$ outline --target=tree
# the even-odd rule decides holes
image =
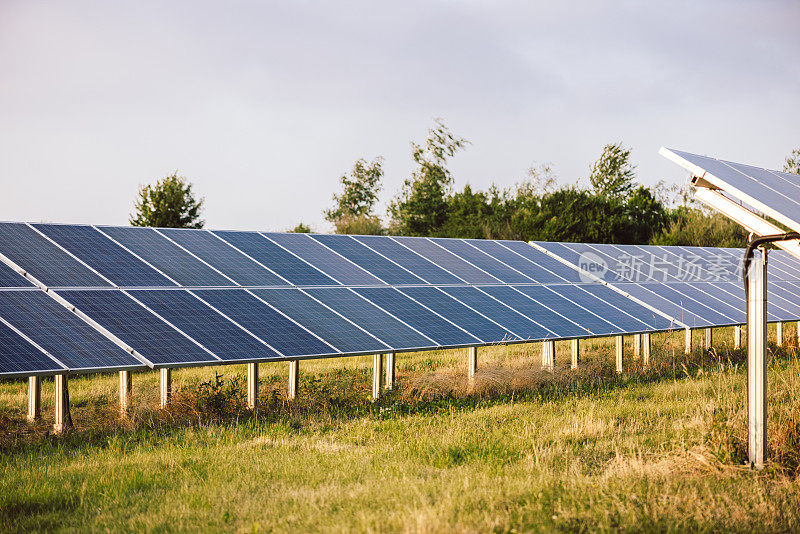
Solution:
[[[600,158],[592,165],[589,179],[594,190],[597,194],[615,198],[626,198],[634,189],[635,168],[630,161],[631,150],[623,147],[622,143],[606,144]]]
[[[449,204],[446,198],[452,186],[452,175],[446,167],[447,160],[469,143],[466,139],[455,136],[445,125],[441,119],[436,119],[434,127],[430,129],[424,147],[412,142],[412,158],[418,167],[409,178],[405,180],[401,192],[389,206],[389,211],[392,218],[392,232],[402,235],[423,236],[432,235],[447,221]]]
[[[311,228],[307,225],[301,222],[298,225],[288,232],[295,233],[311,233]]]
[[[792,151],[789,156],[786,157],[785,162],[783,169],[786,172],[797,174],[800,174],[800,147]]]
[[[335,225],[337,233],[382,233],[382,226],[378,217],[374,215],[372,211],[377,201],[383,175],[382,158],[378,157],[369,163],[363,158],[357,160],[349,173],[341,176],[339,180],[342,186],[342,193],[332,195],[336,206],[324,211],[324,217]]]
[[[187,181],[185,177],[177,175],[177,171],[152,185],[143,185],[139,187],[138,196],[134,206],[135,212],[129,219],[130,224],[134,226],[148,226],[178,228],[202,228],[206,222],[199,218],[203,207],[204,199],[196,199],[192,190],[192,184]]]

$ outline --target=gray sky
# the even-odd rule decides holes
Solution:
[[[620,141],[631,147],[642,183],[682,182],[685,173],[656,153],[661,145],[777,169],[800,139],[800,1],[619,2],[265,2],[47,2],[0,0],[0,220],[17,220],[125,224],[139,184],[151,182],[178,169],[206,199],[205,217],[210,228],[285,230],[302,221],[327,232],[320,211],[329,206],[340,175],[359,157],[385,156],[384,206],[412,170],[409,141],[422,141],[435,116],[473,143],[450,164],[458,187],[486,188],[493,182],[505,188],[523,179],[531,164],[551,162],[562,183],[584,177],[605,143]]]

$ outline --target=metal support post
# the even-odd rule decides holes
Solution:
[[[132,382],[131,371],[119,371],[119,390],[120,412],[121,417],[127,417],[128,413],[132,406]]]
[[[73,425],[69,408],[68,375],[65,373],[55,375],[54,379],[55,383],[54,421],[54,433],[61,434],[73,428]]]
[[[783,346],[783,323],[779,321],[776,325],[776,346]]]
[[[692,348],[692,331],[689,327],[685,331],[685,354],[691,354]]]
[[[289,371],[288,394],[288,400],[295,400],[298,393],[299,387],[299,360],[294,360],[289,362]]]
[[[633,359],[639,359],[641,355],[642,339],[641,334],[634,334],[633,339]]]
[[[616,337],[616,372],[621,374],[623,371],[623,364],[624,342],[624,337],[620,335]]]
[[[247,363],[247,406],[249,410],[255,410],[258,408],[259,386],[259,374],[258,363]]]
[[[38,420],[40,418],[41,400],[41,378],[38,376],[30,376],[28,382],[28,410],[27,419],[31,422]]]
[[[546,340],[542,342],[542,369],[548,371],[552,372],[554,369],[555,341],[553,340]]]
[[[382,396],[383,390],[383,354],[375,354],[373,357],[373,378],[372,397],[373,401],[377,400]]]
[[[395,386],[395,353],[387,353],[385,362],[386,366],[385,375],[386,375],[385,384],[386,389],[389,390],[393,389]]]
[[[759,469],[763,467],[766,455],[767,429],[766,391],[767,387],[766,369],[767,299],[767,270],[766,253],[755,254],[750,264],[748,277],[747,330],[748,354],[748,455],[750,463]]]
[[[571,339],[571,354],[572,358],[571,365],[572,369],[577,369],[579,360],[580,350],[580,344],[579,339]]]
[[[648,367],[650,363],[651,347],[651,334],[647,333],[642,334],[642,344],[643,366]]]
[[[468,382],[470,387],[474,386],[475,375],[477,368],[477,347],[468,347]]]
[[[160,376],[160,406],[163,410],[168,407],[171,398],[172,388],[171,368],[162,368],[159,370]]]
[[[734,329],[734,349],[737,349],[741,348],[742,328],[741,326],[735,326]]]
[[[711,349],[713,345],[713,332],[712,328],[708,327],[709,328],[705,328],[704,342],[704,346],[705,350],[711,350]]]

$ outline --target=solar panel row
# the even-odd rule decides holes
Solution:
[[[0,223],[0,254],[47,286],[112,336],[116,344],[42,291],[0,291],[16,297],[0,297],[0,316],[61,362],[64,368],[77,371],[144,367],[131,351],[155,368],[290,359],[648,332],[680,328],[743,323],[743,295],[735,282],[735,250],[538,243],[538,249],[522,242],[300,234]],[[770,302],[771,319],[786,320],[800,318],[800,308],[791,296],[800,294],[798,262],[779,257],[777,289],[783,296]],[[21,315],[19,302],[3,307],[4,301],[22,300],[34,306]],[[28,280],[11,271],[9,284],[24,285]],[[594,283],[589,271],[609,279],[610,286]]]

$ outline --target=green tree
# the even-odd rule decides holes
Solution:
[[[177,228],[202,228],[206,222],[199,218],[203,207],[204,199],[196,199],[192,190],[192,184],[187,181],[185,177],[177,175],[177,171],[152,185],[143,185],[139,187],[138,196],[134,206],[134,213],[129,216],[129,223],[134,226],[147,226]]]
[[[789,156],[786,157],[785,162],[783,169],[786,172],[792,173],[800,175],[800,147],[792,151]]]
[[[620,143],[606,145],[600,158],[592,165],[589,180],[595,192],[600,195],[618,198],[625,198],[634,190],[635,167],[630,163],[631,150],[626,148]]]
[[[293,233],[311,233],[311,228],[307,225],[301,222],[289,232]]]
[[[455,136],[445,125],[441,119],[436,119],[434,127],[429,130],[429,134],[424,146],[412,142],[412,157],[417,167],[410,178],[405,180],[401,192],[390,204],[389,210],[392,220],[392,232],[402,235],[422,236],[433,235],[447,222],[449,205],[447,197],[452,186],[452,175],[446,166],[447,160],[469,143],[466,139]]]
[[[668,225],[660,232],[654,235],[650,243],[655,245],[674,246],[736,247],[744,247],[748,239],[748,233],[742,226],[719,213],[712,213],[705,209],[699,209],[684,205],[679,207],[672,211]]]
[[[334,194],[333,199],[335,203],[334,207],[324,211],[325,218],[334,224],[337,233],[344,234],[382,234],[384,230],[379,218],[372,212],[377,201],[383,175],[382,158],[377,156],[371,163],[362,158],[356,161],[350,172],[339,178],[342,188],[341,194]]]

